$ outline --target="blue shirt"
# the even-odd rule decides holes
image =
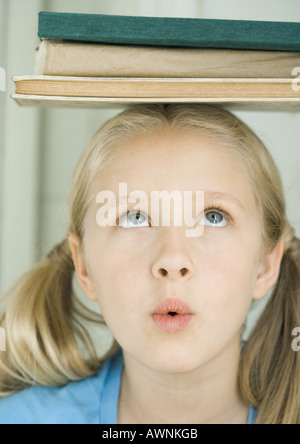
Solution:
[[[0,400],[0,424],[117,424],[117,418],[118,406],[121,378],[124,362],[121,348],[114,355],[107,360],[98,373],[94,376],[78,382],[70,383],[62,387],[56,387],[34,386]],[[254,424],[255,420],[255,410],[251,408],[249,414],[248,424]]]

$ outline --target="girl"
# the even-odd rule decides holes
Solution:
[[[210,105],[140,105],[127,110],[110,120],[97,132],[81,159],[74,175],[70,198],[70,225],[66,238],[6,293],[1,323],[7,334],[6,352],[1,354],[0,381],[0,423],[74,423],[253,424],[300,424],[300,355],[292,349],[292,330],[300,325],[300,243],[286,217],[285,204],[280,177],[271,157],[262,143],[248,127],[228,111]],[[139,204],[118,194],[119,184],[126,184],[128,191],[141,190],[149,196],[154,190],[203,192],[205,209],[195,216],[195,226],[204,228],[200,236],[188,237],[184,225],[152,223],[153,215],[160,217],[151,206],[151,215],[145,200]],[[99,359],[82,321],[92,317],[73,295],[72,280],[74,270],[87,298],[100,304],[102,315],[115,339],[113,347],[103,359]],[[252,301],[262,299],[272,288],[272,296],[246,344],[241,344],[241,333]],[[107,224],[99,225],[99,192],[104,190],[119,198],[118,204],[112,200],[107,207]]]

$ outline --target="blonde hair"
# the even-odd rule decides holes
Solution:
[[[120,150],[134,137],[158,130],[194,131],[215,138],[239,160],[247,172],[259,209],[263,241],[266,250],[272,251],[283,237],[285,246],[278,282],[264,311],[241,353],[239,380],[240,391],[246,403],[258,408],[257,424],[300,424],[300,355],[291,349],[291,330],[300,324],[300,243],[287,219],[284,196],[280,176],[272,158],[259,138],[238,118],[224,109],[208,105],[140,105],[130,108],[111,119],[99,129],[84,152],[73,176],[70,198],[70,224],[66,239],[52,249],[49,255],[23,276],[3,296],[5,307],[0,317],[1,326],[5,327],[7,339],[7,352],[1,354],[0,373],[0,396],[4,397],[32,385],[56,386],[87,377],[97,372],[106,358],[116,349],[116,342],[103,359],[99,358],[83,322],[88,319],[95,322],[105,322],[80,304],[73,291],[72,282],[74,266],[67,238],[70,233],[76,233],[84,244],[86,215],[95,193],[100,171],[111,163]]]

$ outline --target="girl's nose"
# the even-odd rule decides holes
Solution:
[[[170,229],[175,234],[173,235],[165,236],[158,253],[157,258],[153,264],[152,269],[153,276],[159,279],[168,278],[173,280],[180,279],[190,279],[193,273],[194,266],[188,247],[189,240],[181,235],[180,237],[175,235],[176,229]]]
[[[174,280],[178,278],[184,277],[187,279],[191,273],[189,269],[184,267],[179,270],[175,270],[174,268],[166,266],[165,268],[161,267],[159,269],[155,270],[153,274],[157,277],[161,278],[162,277],[168,276],[169,278]]]

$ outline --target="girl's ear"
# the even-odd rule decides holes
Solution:
[[[68,237],[69,244],[72,254],[73,260],[78,281],[85,294],[89,299],[93,301],[97,301],[95,289],[92,281],[87,269],[85,260],[82,253],[80,249],[80,240],[78,236],[72,233]]]
[[[253,299],[256,300],[262,299],[275,284],[278,280],[282,258],[284,253],[284,242],[282,238],[271,253],[263,255],[260,268],[257,277]]]

